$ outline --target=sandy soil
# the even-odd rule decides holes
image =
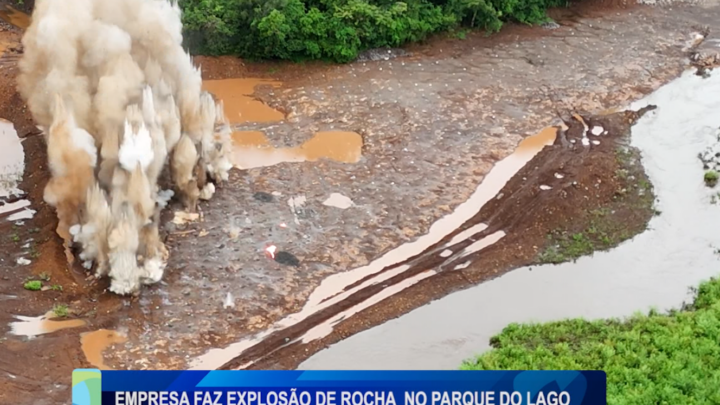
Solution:
[[[427,232],[431,224],[466,200],[494,164],[511,153],[519,141],[556,121],[558,110],[569,120],[568,139],[576,139],[574,148],[558,141],[523,169],[502,191],[504,197],[485,206],[466,227],[478,222],[488,223],[486,234],[502,229],[507,235],[460,271],[443,271],[341,323],[327,337],[305,344],[287,344],[330,313],[320,314],[293,329],[270,335],[239,357],[227,356],[225,368],[256,361],[254,367],[291,368],[320,348],[448,293],[545,257],[546,248],[586,229],[609,207],[616,214],[601,218],[611,245],[642,230],[651,213],[651,186],[642,197],[637,191],[644,177],[631,150],[625,159],[618,159],[618,147],[634,117],[632,112],[593,118],[612,133],[613,142],[602,142],[588,151],[577,147],[577,122],[568,117],[574,109],[590,120],[593,113],[624,105],[670,80],[686,66],[687,47],[700,25],[718,26],[719,7],[626,8],[621,3],[592,3],[552,13],[560,28],[510,26],[491,38],[474,33],[465,40],[440,39],[409,48],[411,54],[394,60],[337,66],[313,63],[303,65],[247,64],[232,58],[199,58],[206,79],[260,77],[280,80],[281,87],[257,87],[256,97],[285,114],[285,121],[239,125],[238,130],[261,130],[274,146],[297,146],[320,130],[349,130],[363,135],[363,157],[356,165],[326,161],[282,164],[232,173],[231,182],[202,208],[202,221],[177,226],[168,221],[165,232],[173,256],[164,284],[145,290],[138,299],[120,298],[104,291],[104,283],[88,284],[84,271],[67,267],[62,247],[54,232],[54,212],[41,201],[46,177],[44,145],[14,87],[20,31],[4,25],[0,37],[10,44],[0,62],[0,116],[14,122],[24,140],[27,171],[21,188],[27,192],[37,215],[22,225],[0,222],[1,247],[0,322],[7,324],[16,315],[39,316],[61,303],[68,306],[71,318],[83,319],[87,324],[30,339],[4,333],[0,339],[0,402],[37,404],[67,402],[71,369],[92,366],[81,349],[81,333],[104,329],[122,331],[128,338],[112,337],[113,346],[104,352],[104,365],[114,368],[181,368],[212,347],[223,347],[261,331],[300,308],[324,277],[368,264],[382,254]],[[263,249],[270,242],[298,257],[299,265],[290,267],[267,258]],[[356,207],[343,210],[321,204],[332,192],[351,197]],[[62,285],[62,291],[24,291],[24,280],[43,276],[46,285]],[[436,263],[418,257],[408,271],[390,282],[430,269]],[[289,209],[288,198],[302,196],[308,202],[300,209]],[[29,267],[14,264],[20,254],[33,259]],[[229,292],[234,296],[234,308],[224,308],[223,302]],[[560,180],[553,176],[560,169],[565,176]],[[352,297],[359,301],[368,290]]]

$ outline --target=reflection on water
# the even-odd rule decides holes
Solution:
[[[280,82],[254,78],[236,78],[238,79],[210,80],[203,81],[203,89],[213,94],[219,99],[223,100],[225,115],[232,124],[239,124],[248,122],[259,123],[280,121],[284,119],[284,115],[280,112],[252,97],[255,87],[259,85],[270,85],[274,87],[281,86]]]
[[[356,163],[360,160],[363,141],[359,134],[352,132],[334,131],[318,132],[310,139],[298,147],[290,148],[273,148],[262,132],[256,131],[239,131],[232,134],[234,147],[232,157],[232,161],[235,166],[242,169],[272,166],[283,162],[311,162],[323,159],[329,159],[344,163]]]

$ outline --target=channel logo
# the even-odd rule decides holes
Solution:
[[[75,369],[72,374],[72,405],[101,405],[102,392],[101,379],[101,371],[97,369]]]

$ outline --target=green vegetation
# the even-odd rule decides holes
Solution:
[[[587,210],[580,215],[572,218],[564,223],[560,223],[558,228],[548,233],[547,242],[537,255],[536,262],[542,264],[546,263],[557,264],[568,261],[573,261],[582,256],[589,255],[596,251],[608,250],[646,229],[647,223],[653,215],[660,215],[661,211],[654,208],[655,198],[652,185],[647,178],[640,164],[638,150],[620,145],[615,151],[616,164],[615,175],[618,181],[611,201],[604,201],[600,206]]]
[[[51,290],[56,291],[63,291],[63,287],[60,285],[55,284],[50,287]]]
[[[47,282],[51,280],[51,276],[47,273],[45,272],[43,272],[39,274],[38,277],[40,280],[45,281]]]
[[[718,183],[718,179],[720,179],[720,174],[714,170],[710,170],[704,173],[704,180],[707,186],[712,187],[713,187]]]
[[[715,278],[700,285],[694,304],[666,315],[652,311],[649,315],[637,315],[627,320],[588,321],[576,319],[544,324],[510,325],[490,340],[494,349],[462,364],[461,369],[482,370],[505,369],[513,370],[532,369],[561,369],[604,370],[607,374],[609,404],[637,405],[652,404],[720,404],[720,398],[720,346],[717,341],[720,334],[720,279]]]
[[[558,230],[553,231],[548,236],[549,246],[539,254],[537,259],[539,263],[551,263],[556,264],[571,260],[575,260],[582,256],[588,255],[598,250],[607,250],[632,237],[626,227],[612,216],[613,212],[608,208],[600,208],[589,211],[587,215],[590,225],[582,232],[574,233]]]
[[[567,5],[567,0],[407,0],[403,1],[385,0],[181,0],[186,43],[193,52],[212,55],[232,54],[251,59],[325,59],[340,62],[352,61],[363,50],[384,47],[396,47],[404,44],[423,40],[433,33],[448,31],[461,27],[485,29],[488,33],[499,30],[503,23],[509,21],[531,24],[547,21],[546,8]]]
[[[53,313],[58,317],[67,317],[69,313],[69,310],[67,305],[63,304],[57,304],[53,309]]]
[[[24,287],[26,290],[35,291],[39,291],[42,287],[42,282],[38,280],[29,280],[31,281],[27,281],[24,283]]]

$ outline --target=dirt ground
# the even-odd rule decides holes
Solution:
[[[628,129],[637,117],[629,111],[599,117],[599,111],[620,107],[669,81],[686,67],[687,47],[702,24],[720,32],[720,8],[699,6],[664,8],[628,7],[618,2],[591,2],[551,13],[559,28],[510,26],[491,38],[475,32],[463,40],[441,38],[408,48],[410,54],[396,59],[339,66],[316,63],[293,65],[278,63],[251,64],[232,58],[198,58],[206,80],[239,77],[273,78],[283,83],[280,88],[258,87],[255,96],[287,116],[282,123],[245,124],[237,129],[264,131],[274,145],[296,146],[317,130],[340,129],[358,132],[364,137],[363,159],[355,165],[326,161],[233,171],[230,183],[202,208],[203,221],[177,226],[169,222],[164,231],[173,256],[163,284],[144,290],[139,298],[121,298],[104,291],[105,283],[89,284],[82,269],[68,268],[55,227],[55,214],[41,199],[48,176],[44,144],[14,87],[21,31],[4,23],[0,37],[8,45],[0,61],[0,116],[13,122],[24,141],[26,172],[22,186],[37,213],[23,225],[0,221],[0,261],[0,322],[7,324],[16,315],[39,316],[61,303],[70,309],[69,318],[85,319],[86,325],[29,339],[3,333],[0,339],[0,403],[35,404],[68,402],[71,369],[93,366],[82,351],[80,334],[101,329],[123,331],[128,339],[105,351],[105,364],[112,368],[182,368],[211,348],[220,348],[263,331],[289,314],[297,312],[324,277],[369,264],[379,256],[426,233],[432,224],[467,199],[494,164],[511,153],[520,140],[557,121],[557,111],[567,120],[570,130],[526,165],[476,216],[444,240],[479,222],[489,225],[475,239],[503,229],[505,238],[476,254],[471,265],[458,271],[443,271],[335,325],[329,336],[304,344],[294,340],[319,322],[401,280],[441,264],[437,255],[422,254],[407,262],[409,269],[381,284],[371,286],[293,326],[266,336],[240,355],[229,355],[221,366],[231,368],[253,362],[253,368],[292,368],[321,348],[440,297],[529,263],[568,260],[594,250],[609,248],[643,230],[652,214],[652,187],[645,178],[635,151],[626,147]],[[608,131],[598,145],[583,148],[578,136],[583,125],[569,114],[574,111]],[[298,256],[299,266],[286,266],[268,259],[262,250],[270,241]],[[352,197],[356,207],[342,210],[320,204],[331,191]],[[25,291],[23,282],[43,276],[46,285],[61,285],[62,291]],[[302,195],[308,201],[302,210],[289,210],[287,198]],[[232,310],[222,306],[228,291],[235,297]],[[18,255],[33,258],[29,266],[15,265]],[[229,236],[228,226],[241,229],[238,236]],[[279,223],[290,225],[288,230],[276,229]]]

